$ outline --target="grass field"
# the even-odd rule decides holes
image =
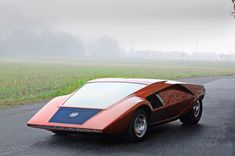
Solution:
[[[235,75],[235,63],[197,62],[167,62],[169,63],[161,62],[147,62],[142,61],[137,63],[133,62],[123,61],[116,62],[99,60],[98,61],[90,60],[88,64],[88,60],[68,61],[62,61],[52,62],[46,61],[42,62],[36,61],[18,61],[0,60],[0,107],[8,107],[21,104],[37,102],[49,99],[56,96],[70,93],[82,85],[87,81],[91,79],[107,77],[121,77],[148,78],[171,79],[176,79],[194,77],[228,75]]]

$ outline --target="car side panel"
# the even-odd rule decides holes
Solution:
[[[93,118],[92,120],[88,120],[86,124],[87,125],[91,125],[89,126],[96,124],[95,127],[99,129],[102,129],[104,133],[112,134],[117,133],[121,133],[125,131],[128,128],[130,119],[131,119],[133,112],[141,106],[146,105],[150,108],[148,102],[141,98],[134,96],[131,97],[116,105],[115,105],[109,109],[105,110],[101,113]]]
[[[190,90],[194,95],[194,97],[195,99],[202,98],[205,96],[205,90],[204,86],[200,85],[192,84],[183,84],[183,86]]]
[[[169,87],[159,92],[159,93],[162,98],[164,102],[164,106],[161,107],[154,110],[152,114],[151,120],[150,120],[152,124],[158,123],[175,117],[179,115],[187,106],[191,104],[193,97],[193,95],[189,92],[180,86],[178,85],[173,85]]]

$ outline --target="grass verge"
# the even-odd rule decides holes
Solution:
[[[64,95],[70,93],[78,88],[89,80],[97,78],[111,77],[138,78],[175,79],[197,77],[214,76],[235,75],[235,63],[221,62],[190,62],[184,61],[179,62],[175,61],[167,62],[132,62],[124,61],[120,62],[102,61],[96,61],[90,60],[88,64],[86,60],[70,61],[60,61],[52,62],[46,61],[42,62],[36,61],[32,62],[26,61],[12,61],[0,60],[0,107],[9,107],[22,104],[37,102],[55,97],[55,96]]]

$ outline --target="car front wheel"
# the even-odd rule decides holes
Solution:
[[[139,109],[135,111],[131,119],[127,133],[128,133],[128,137],[130,141],[135,142],[140,141],[144,139],[146,135],[148,127],[148,118],[147,114],[144,110],[140,109]]]

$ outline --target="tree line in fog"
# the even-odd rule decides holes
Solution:
[[[84,44],[80,38],[72,36],[71,34],[65,33],[43,32],[39,32],[41,33],[26,31],[19,30],[8,34],[0,33],[0,57],[70,57],[68,58],[75,57],[87,56],[102,57],[115,57],[119,55],[121,51],[118,41],[111,37],[107,36],[102,36],[88,43]]]
[[[160,51],[142,50],[133,50],[135,49],[127,50],[121,49],[119,42],[115,39],[109,36],[102,36],[96,39],[92,40],[87,43],[84,43],[81,38],[77,37],[67,33],[57,33],[49,31],[41,32],[35,32],[20,30],[9,33],[0,33],[0,58],[22,58],[26,57],[33,58],[74,58],[85,57],[108,58],[117,58],[140,59],[160,59],[164,60],[168,59],[181,60],[235,60],[235,53],[228,54],[199,52],[201,53],[194,52],[190,53],[175,51],[168,51],[164,52]]]

